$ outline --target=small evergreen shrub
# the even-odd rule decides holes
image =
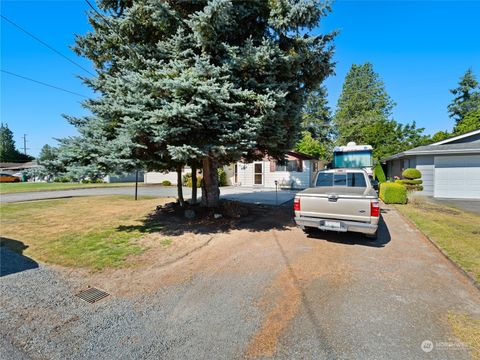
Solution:
[[[420,171],[416,169],[412,168],[407,168],[402,172],[402,176],[403,178],[412,180],[416,179],[420,179],[421,177],[422,176]]]
[[[416,180],[403,179],[399,180],[396,180],[395,183],[398,183],[404,185],[418,185],[422,184],[423,181],[421,180]]]
[[[380,163],[378,161],[373,170],[373,175],[375,180],[376,180],[380,183],[382,183],[386,181],[386,177],[382,167]]]
[[[59,183],[65,183],[70,182],[73,180],[67,177],[58,177],[53,180],[53,181]]]
[[[171,186],[172,184],[169,180],[165,180],[161,182],[161,185],[166,186]]]
[[[218,174],[218,180],[219,186],[226,186],[227,184],[227,175],[224,169],[222,168],[220,168],[217,170]]]
[[[420,179],[422,175],[420,171],[416,169],[412,168],[408,168],[403,171],[401,175],[405,178],[403,179],[394,181],[397,183],[404,185],[408,191],[422,191],[423,187],[419,185],[423,183],[423,181],[421,180],[417,180]]]
[[[387,204],[407,204],[407,190],[405,186],[401,184],[395,183],[385,182],[380,184],[379,196],[382,201]]]

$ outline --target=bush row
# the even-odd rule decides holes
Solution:
[[[380,184],[379,195],[380,199],[387,204],[407,204],[407,190],[405,186],[401,184],[397,183],[384,182]]]

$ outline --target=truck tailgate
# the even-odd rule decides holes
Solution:
[[[333,187],[329,188],[314,188],[306,190],[296,195],[300,198],[300,216],[338,219],[365,222],[370,222],[370,204],[371,200],[375,200],[376,196],[375,192],[371,193],[367,188],[349,188],[343,187],[339,188]]]

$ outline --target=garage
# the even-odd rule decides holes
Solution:
[[[460,156],[454,155],[452,156],[435,156],[434,196],[440,198],[459,198],[480,199],[480,155],[468,155]]]

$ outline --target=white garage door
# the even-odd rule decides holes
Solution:
[[[480,155],[470,155],[466,156],[435,156],[434,196],[442,198],[461,198],[480,199]]]

